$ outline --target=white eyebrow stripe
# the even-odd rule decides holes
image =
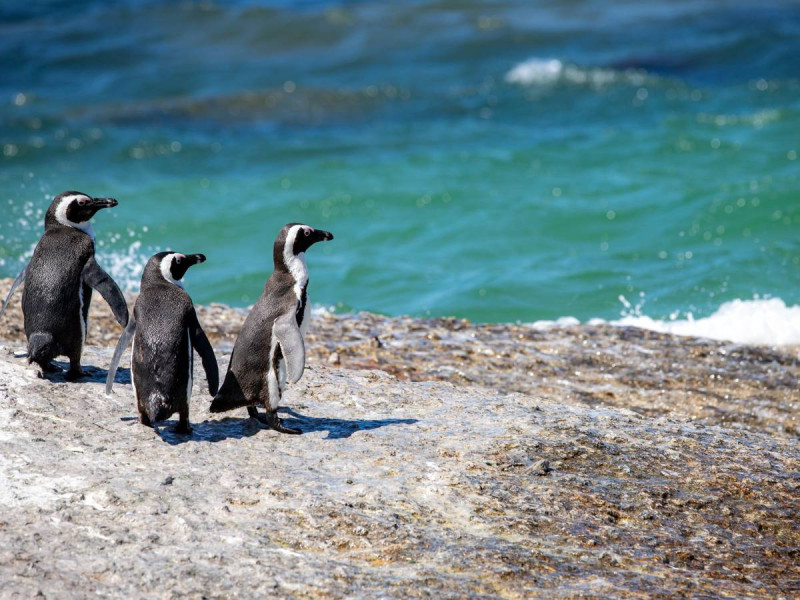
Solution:
[[[67,209],[70,203],[83,198],[89,200],[90,198],[83,194],[75,194],[63,197],[57,207],[55,213],[56,220],[62,225],[74,228],[84,232],[94,241],[95,235],[91,224],[87,221],[77,223],[68,219],[67,214]]]
[[[183,289],[185,289],[181,281],[176,279],[172,276],[170,268],[173,259],[176,255],[183,256],[176,253],[171,253],[162,258],[160,265],[160,271],[165,280]]]

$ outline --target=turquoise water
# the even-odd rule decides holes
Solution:
[[[94,221],[101,263],[126,287],[134,289],[147,256],[162,249],[206,253],[209,261],[189,272],[187,286],[196,302],[254,303],[271,268],[271,243],[282,224],[296,220],[332,231],[337,238],[308,252],[312,302],[343,310],[367,310],[390,314],[455,315],[481,321],[531,321],[565,316],[615,318],[628,309],[620,298],[656,318],[711,315],[724,301],[767,295],[800,304],[800,6],[795,2],[567,2],[423,0],[399,3],[349,2],[84,2],[10,2],[0,6],[0,190],[0,276],[15,276],[41,233],[41,217],[52,196],[69,188],[118,198],[119,207],[99,213]]]

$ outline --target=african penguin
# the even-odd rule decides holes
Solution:
[[[160,252],[151,257],[145,267],[141,282],[140,293],[135,304],[132,317],[116,348],[106,381],[106,393],[110,393],[120,357],[133,337],[133,348],[131,354],[131,379],[142,424],[152,427],[155,422],[167,419],[177,411],[179,415],[179,424],[172,430],[178,433],[191,433],[189,422],[189,403],[193,381],[193,349],[201,356],[208,383],[209,394],[216,395],[219,381],[217,362],[210,344],[199,322],[191,299],[185,290],[181,281],[189,267],[207,260],[203,254],[186,255],[173,252]]]
[[[276,238],[273,249],[274,271],[267,281],[261,296],[249,314],[235,343],[225,379],[210,408],[211,412],[221,412],[246,406],[250,415],[278,432],[298,434],[302,431],[285,427],[277,416],[277,409],[288,377],[289,382],[294,383],[302,376],[305,363],[304,335],[308,325],[308,273],[305,261],[305,252],[313,243],[334,239],[331,233],[296,223],[290,223],[283,227]],[[256,405],[264,405],[266,416],[259,415]]]
[[[60,371],[50,360],[58,356],[67,356],[71,364],[65,378],[71,381],[85,375],[79,364],[87,332],[87,322],[93,289],[98,291],[109,304],[117,321],[125,328],[128,321],[127,304],[118,286],[95,260],[94,232],[89,221],[100,209],[117,206],[117,200],[110,198],[94,198],[76,191],[69,191],[58,195],[47,210],[44,221],[45,231],[35,248],[32,258],[16,279],[0,312],[0,316],[16,288],[24,280],[22,303],[25,331],[28,342],[28,361],[39,365],[43,372]]]

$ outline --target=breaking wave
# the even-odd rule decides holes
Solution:
[[[617,326],[631,326],[663,333],[704,338],[737,343],[784,346],[789,345],[800,345],[800,305],[789,306],[780,298],[756,298],[749,300],[736,299],[722,304],[714,313],[707,317],[695,318],[689,312],[681,318],[676,313],[666,320],[656,319],[641,313],[641,305],[633,306],[622,295],[620,299],[626,310],[619,320],[591,319],[588,324],[609,324]],[[553,321],[537,321],[530,325],[537,329],[544,330],[555,327],[562,327],[580,325],[579,320],[572,317],[564,317]]]
[[[749,344],[792,345],[800,344],[800,306],[788,306],[781,298],[755,298],[751,300],[736,299],[722,304],[717,311],[707,317],[696,319],[689,313],[682,319],[657,320],[645,315],[628,315],[611,323],[615,325],[632,326],[672,334],[692,336]]]
[[[506,82],[528,86],[539,85],[551,85],[563,82],[600,88],[618,82],[625,82],[635,86],[644,84],[648,76],[644,70],[636,69],[617,70],[608,68],[596,67],[584,67],[552,58],[550,59],[532,58],[518,64],[508,71],[504,78]]]
[[[143,250],[141,241],[135,240],[125,251],[109,250],[98,248],[97,253],[98,262],[103,269],[107,271],[123,291],[129,291],[138,292],[144,267],[149,257]]]

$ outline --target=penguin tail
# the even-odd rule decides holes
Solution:
[[[161,393],[154,393],[149,396],[145,404],[145,407],[148,418],[151,424],[152,423],[165,420],[171,416],[174,411],[170,405]]]
[[[248,402],[242,389],[235,375],[229,371],[213,400],[209,408],[210,412],[215,413],[224,412],[253,404]]]
[[[35,332],[29,337],[28,344],[28,359],[29,363],[35,362],[44,367],[51,360],[57,355],[54,340],[52,334],[47,332]]]
[[[227,386],[224,384],[214,398],[209,408],[210,412],[215,413],[219,413],[224,412],[249,405],[245,398],[243,393],[229,390]]]
[[[243,404],[237,404],[231,401],[231,397],[224,395],[220,392],[214,398],[209,408],[210,412],[215,413],[219,413],[243,406]]]

